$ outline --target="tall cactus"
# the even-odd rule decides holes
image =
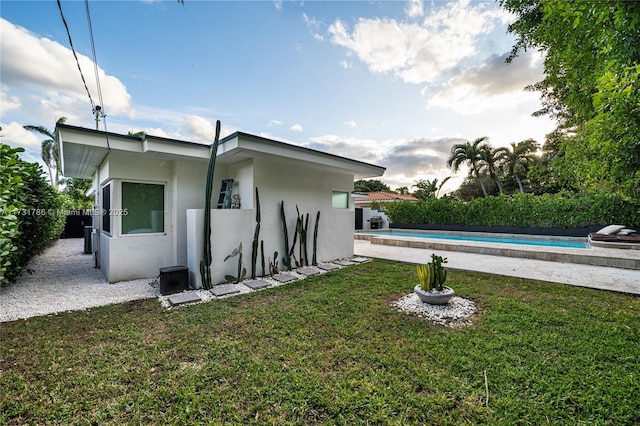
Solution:
[[[288,231],[284,207],[284,201],[281,201],[281,219],[283,227],[284,247],[285,248],[284,255],[283,264],[291,271],[291,255],[289,249]],[[275,258],[273,262],[277,264],[277,260]]]
[[[313,247],[312,264],[313,266],[317,265],[317,243],[318,231],[318,227],[320,216],[320,211],[318,211],[316,216],[316,220],[314,229],[313,240]]]
[[[221,124],[220,120],[216,120],[216,129],[214,142],[212,148],[208,167],[205,191],[204,231],[203,252],[203,257],[200,263],[200,270],[203,288],[208,289],[212,288],[211,264],[212,260],[211,245],[211,220],[210,216],[211,204],[212,187],[220,133]]]
[[[251,278],[256,280],[256,267],[258,251],[259,237],[261,222],[261,217],[259,195],[258,187],[255,188],[256,202],[256,223],[252,245],[251,262]],[[264,256],[263,258],[263,270],[264,268]]]

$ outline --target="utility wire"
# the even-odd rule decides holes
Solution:
[[[92,52],[92,56],[94,67],[94,71],[96,82],[99,100],[101,108],[93,111],[96,115],[96,122],[102,116],[105,126],[105,132],[106,130],[106,115],[104,112],[104,106],[99,75],[99,68],[97,62],[97,58],[94,39],[91,19],[88,0],[85,0],[85,5],[88,25],[91,45]]]
[[[67,33],[71,49],[75,58],[83,83],[90,101],[93,110],[95,108],[95,103],[94,103],[90,93],[85,79],[75,50],[73,44],[69,28],[62,10],[61,1],[57,0],[57,4],[61,15],[61,17]]]

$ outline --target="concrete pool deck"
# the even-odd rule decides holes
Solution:
[[[447,267],[453,269],[488,273],[592,288],[640,295],[640,270],[554,261],[492,255],[451,250],[444,250],[405,243],[390,245],[355,239],[354,250],[356,255],[412,263],[428,263],[431,252],[448,258]],[[597,248],[598,254],[615,260],[621,258],[640,262],[640,250],[628,250]],[[548,247],[527,248],[539,252],[549,251]],[[485,243],[484,246],[490,248],[504,245],[500,244]],[[449,242],[449,249],[457,242]],[[580,249],[564,249],[572,252]]]
[[[432,232],[419,237],[422,233],[412,236],[390,233],[392,234],[362,233],[356,232],[353,237],[357,240],[367,240],[374,244],[457,252],[464,252],[522,259],[530,259],[588,265],[640,270],[640,249],[613,249],[601,247],[574,248],[554,246],[544,246],[482,241],[459,240],[444,238],[433,238],[428,236]],[[508,238],[542,240],[546,242],[556,241],[587,244],[588,239],[546,236],[529,236],[502,234],[493,234],[493,237],[504,237]],[[463,237],[470,233],[441,233],[434,230],[434,234],[459,236]],[[478,236],[486,236],[489,234],[478,234]]]

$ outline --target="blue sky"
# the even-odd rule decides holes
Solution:
[[[494,146],[503,146],[532,137],[541,143],[555,125],[549,119],[530,117],[540,106],[537,93],[525,92],[524,87],[542,79],[542,55],[531,51],[507,65],[503,62],[515,39],[505,31],[512,17],[490,1],[197,1],[111,1],[89,0],[89,6],[107,130],[114,132],[145,131],[149,134],[199,142],[212,142],[216,119],[222,120],[223,136],[240,130],[380,165],[388,169],[382,179],[393,188],[412,185],[419,179],[441,179],[452,174],[445,164],[452,144],[487,135]],[[23,158],[34,162],[39,156],[40,137],[22,130],[24,124],[44,125],[52,130],[58,117],[66,116],[68,124],[95,128],[91,106],[74,59],[56,1],[0,1],[0,73],[1,84],[0,119],[4,143],[27,148]],[[95,103],[99,103],[86,9],[84,1],[61,1],[81,67]],[[455,189],[465,175],[464,169],[445,186],[444,192]]]

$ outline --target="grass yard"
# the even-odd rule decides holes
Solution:
[[[451,271],[447,282],[459,295],[474,300],[481,310],[471,327],[452,329],[394,310],[389,303],[410,292],[418,280],[413,265],[377,260],[370,263],[351,267],[265,291],[167,311],[154,299],[1,324],[0,424],[196,424],[200,423],[271,424],[497,424],[590,424],[632,425],[640,423],[640,297],[513,278]]]

